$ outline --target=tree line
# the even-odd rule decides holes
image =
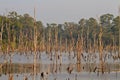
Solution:
[[[102,33],[101,40],[102,40],[101,43],[105,51],[106,49],[111,50],[118,50],[119,38],[120,16],[115,16],[112,14],[104,14],[99,17],[99,20],[92,17],[88,19],[83,18],[78,21],[77,23],[73,22],[64,22],[63,24],[51,23],[47,23],[45,27],[45,25],[43,25],[42,21],[38,21],[34,22],[34,18],[28,14],[25,14],[21,15],[14,11],[11,12],[10,12],[6,15],[0,15],[0,49],[2,52],[13,51],[33,51],[34,49],[34,28],[36,25],[37,45],[37,51],[45,51],[49,53],[51,51],[57,50],[68,51],[72,51],[76,50],[77,43],[78,41],[82,43],[78,45],[82,45],[82,47],[83,51],[88,52],[89,50],[96,51],[98,50],[99,44],[99,34]]]

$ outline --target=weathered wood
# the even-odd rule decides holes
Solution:
[[[104,72],[104,68],[103,55],[103,50],[102,41],[103,31],[101,23],[99,23],[99,25],[100,29],[98,38],[99,42],[99,56],[100,68],[103,75]]]
[[[34,66],[33,73],[34,75],[33,80],[36,80],[36,73],[37,75],[36,70],[37,58],[37,32],[36,21],[35,16],[36,18],[35,13],[36,15],[35,11],[36,12],[34,7]]]
[[[82,52],[82,48],[81,44],[82,46],[81,40],[78,34],[78,38],[76,46],[77,54],[77,71],[80,72],[81,70],[81,57]]]

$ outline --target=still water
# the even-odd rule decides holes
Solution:
[[[76,73],[75,72],[71,74],[63,73],[53,74],[49,74],[49,77],[48,75],[47,80],[68,80],[68,78],[71,80],[120,80],[120,73],[115,74],[117,73],[103,74],[99,74],[101,75],[97,76],[96,73],[86,73],[88,72]],[[33,76],[32,77],[29,73],[27,74],[14,74],[14,80],[24,80],[24,77],[27,76],[28,78],[28,80],[32,80]],[[8,80],[8,75],[1,75],[0,80]],[[40,74],[37,74],[36,76],[36,80],[41,80],[41,78]]]
[[[76,56],[74,59],[73,56],[74,56],[72,53],[70,57],[68,57],[68,54],[64,53],[66,54],[62,54],[62,62],[61,71],[57,71],[59,72],[52,74],[54,73],[49,72],[48,76],[45,78],[48,80],[120,80],[120,73],[118,70],[117,72],[115,71],[109,72],[111,73],[106,72],[103,74],[96,72],[88,72],[87,68],[86,68],[87,66],[88,65],[84,66],[86,69],[87,70],[83,70],[80,72],[77,71],[76,63],[77,61]],[[40,74],[41,76],[41,72],[45,71],[52,70],[51,66],[53,63],[55,59],[54,60],[50,60],[49,56],[44,53],[41,53],[43,54],[37,56],[37,63],[40,64],[39,68],[40,68],[36,76],[35,77],[36,79],[34,80],[42,80]],[[27,64],[32,64],[33,62],[33,54],[22,54],[22,55],[17,53],[16,55],[15,52],[11,59],[12,61],[12,63]],[[25,71],[21,73],[12,73],[14,80],[24,80],[25,75],[28,79],[29,80],[33,80],[33,76],[31,71],[30,73],[27,69],[28,72],[25,72]],[[10,58],[9,55],[5,55],[1,54],[0,57],[0,63],[3,63],[5,60],[9,62]],[[9,74],[7,74],[1,73],[0,78],[0,80],[9,80],[8,77],[9,79]],[[67,68],[70,64],[73,64],[74,66],[74,68],[71,74],[68,73]],[[109,58],[108,60],[107,58],[108,63],[111,63],[112,64],[113,62],[118,64],[119,65],[120,65],[120,61],[119,60],[115,62],[111,59],[113,58]],[[86,63],[83,59],[81,60],[83,64],[87,64]],[[94,61],[96,61],[96,65],[98,61],[98,58]],[[117,67],[113,65],[110,66],[113,66],[113,68]],[[58,62],[59,64],[59,59]],[[120,67],[118,67],[119,68],[120,70]]]

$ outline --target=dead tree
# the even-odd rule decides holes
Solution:
[[[0,50],[3,50],[1,49],[2,47],[2,41],[3,29],[4,25],[3,24],[3,19],[2,21],[1,27],[0,38]]]
[[[82,48],[81,44],[82,46],[81,40],[79,36],[78,34],[78,39],[76,44],[77,56],[77,69],[79,73],[81,70],[81,58]]]
[[[62,36],[60,36],[60,46],[59,44],[60,52],[60,63],[59,70],[61,73],[62,61]]]
[[[119,52],[118,56],[120,60],[120,6],[119,8],[119,51],[118,54]]]
[[[59,29],[55,28],[55,49],[56,61],[56,71],[55,71],[57,74],[58,62],[58,30]]]
[[[35,77],[37,73],[36,72],[37,59],[37,29],[36,25],[35,12],[35,7],[34,10],[34,69],[33,70],[34,74],[33,72],[34,76],[33,80],[37,80],[36,79]]]
[[[100,27],[100,31],[98,36],[99,40],[98,39],[99,43],[99,55],[100,67],[102,74],[104,73],[104,68],[103,55],[103,51],[102,40],[103,30],[101,25],[99,23]]]

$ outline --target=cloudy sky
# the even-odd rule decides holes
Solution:
[[[108,13],[114,14],[115,16],[118,15],[118,8],[120,5],[120,0],[0,0],[0,14],[2,14],[6,13],[10,11],[15,11],[19,13],[17,14],[21,14],[28,13],[32,16],[33,16],[33,10],[35,5],[36,7],[36,16],[37,20],[41,20],[44,24],[49,23],[64,23],[66,21],[73,22],[71,21],[77,22],[82,18],[87,18],[92,17],[96,18],[96,16],[97,16]]]

